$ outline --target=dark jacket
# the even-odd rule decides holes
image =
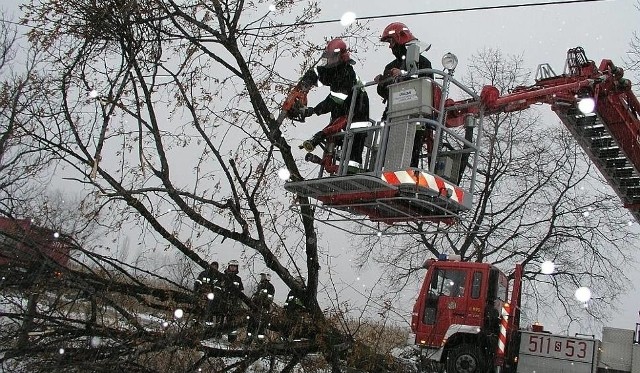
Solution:
[[[225,286],[234,286],[237,290],[242,291],[244,291],[244,287],[241,279],[238,274],[227,272],[224,273],[225,279],[228,281],[225,281]],[[228,293],[233,293],[233,292],[232,288],[226,288]]]
[[[317,73],[313,70],[309,70],[302,79],[309,86],[318,85],[318,81],[324,85],[329,86],[331,92],[347,96],[343,101],[330,93],[326,98],[315,106],[313,110],[316,115],[331,113],[330,123],[342,116],[348,115],[353,95],[353,87],[359,82],[353,66],[349,63],[342,63],[332,67],[318,66]],[[369,121],[369,101],[366,91],[363,89],[358,92],[353,121]]]
[[[215,276],[215,269],[209,268],[201,272],[198,276],[194,284],[194,292],[213,292],[214,288],[218,282],[217,278]]]
[[[252,298],[256,305],[262,308],[266,308],[270,307],[271,303],[272,303],[275,292],[275,288],[271,282],[267,280],[264,280],[259,282],[256,290],[252,297]]]
[[[284,305],[284,308],[287,313],[294,313],[298,311],[302,311],[306,310],[302,298],[296,294],[292,289],[288,294],[286,301]]]
[[[396,59],[386,65],[380,82],[377,87],[378,94],[382,97],[385,103],[388,99],[388,86],[396,82],[392,79],[388,79],[391,77],[390,72],[393,68],[405,69],[404,60],[396,58]],[[428,69],[432,68],[432,64],[427,58],[420,54],[418,64],[418,69]],[[427,74],[420,74],[419,77],[429,77],[433,79],[434,77],[432,73]]]
[[[237,310],[239,307],[239,299],[237,295],[237,291],[243,292],[244,288],[241,278],[237,274],[224,271],[224,281],[221,281],[221,289],[222,287],[221,296],[217,299],[219,299],[219,306],[223,313],[228,314],[233,311]]]

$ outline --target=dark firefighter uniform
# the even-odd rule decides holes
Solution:
[[[241,279],[238,274],[238,268],[239,264],[236,260],[232,260],[228,264],[227,268],[224,272],[224,280],[222,283],[221,305],[222,311],[222,318],[219,324],[221,327],[225,321],[228,321],[238,314],[240,310],[240,304],[238,296],[238,293],[244,291],[244,287]],[[237,337],[237,331],[233,330],[228,335],[229,342],[234,342]]]
[[[307,333],[303,329],[305,318],[309,317],[309,313],[303,301],[302,296],[297,293],[292,289],[288,294],[284,305],[285,317],[286,317],[287,337],[294,340],[307,336]],[[301,278],[297,280],[303,284],[305,283]]]
[[[264,332],[270,321],[271,308],[275,292],[275,288],[270,281],[270,274],[266,273],[260,273],[261,279],[255,292],[252,297],[252,300],[258,308],[257,312],[248,316],[247,338],[246,343],[251,343],[256,338],[261,343],[264,339]]]
[[[221,299],[223,290],[221,282],[216,277],[216,273],[218,269],[218,262],[212,262],[210,266],[199,274],[194,284],[194,292],[197,298],[196,311],[198,317],[198,321],[202,321],[209,325],[222,323],[223,313]]]
[[[395,59],[385,66],[383,73],[376,78],[378,82],[377,91],[379,95],[383,98],[383,102],[388,103],[389,90],[388,86],[399,81],[392,78],[397,76],[398,71],[407,70],[405,62],[406,58],[407,50],[406,44],[410,42],[416,42],[417,40],[404,23],[395,22],[388,25],[384,30],[380,39],[383,42],[388,42]],[[423,129],[417,129],[412,151],[411,166],[417,168],[425,136],[431,136],[431,130]],[[420,54],[417,63],[418,70],[432,68],[431,62],[424,55]],[[425,77],[434,78],[433,73],[422,73],[418,76]],[[386,120],[388,106],[384,111],[382,119]]]
[[[308,86],[317,86],[319,82],[331,89],[328,96],[314,107],[306,108],[305,116],[320,115],[331,113],[330,124],[321,131],[317,132],[311,139],[306,142],[312,145],[310,148],[303,144],[307,150],[311,150],[325,139],[345,129],[347,124],[347,118],[354,94],[353,87],[360,82],[352,65],[355,62],[351,59],[345,42],[340,39],[333,39],[328,44],[322,57],[327,61],[320,65],[314,70],[309,70],[303,77],[302,82]],[[361,89],[357,95],[352,122],[364,122],[369,121],[369,100],[365,90]],[[360,133],[355,136],[349,160],[362,164],[362,154],[366,137],[366,133]]]

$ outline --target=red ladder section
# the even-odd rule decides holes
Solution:
[[[548,103],[569,130],[637,221],[640,221],[640,121],[638,115],[640,111],[640,103],[632,91],[632,83],[623,77],[623,70],[617,67],[609,60],[603,60],[598,69],[593,61],[587,60],[584,51],[580,47],[568,50],[567,61],[567,74],[539,79],[535,85],[516,89],[513,93],[500,97],[497,88],[490,86],[484,87],[481,96],[486,114],[523,110],[536,103]],[[593,113],[583,114],[578,108],[578,103],[585,98],[592,98],[595,102],[595,109]],[[450,120],[455,120],[465,113],[453,113]]]

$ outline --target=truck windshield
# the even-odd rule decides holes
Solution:
[[[439,269],[434,273],[434,277],[431,284],[431,291],[437,295],[441,295],[455,297],[460,297],[464,296],[466,280],[466,271],[455,269]]]

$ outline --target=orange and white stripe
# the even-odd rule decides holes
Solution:
[[[507,339],[508,319],[510,315],[510,306],[508,303],[504,303],[502,308],[500,324],[500,329],[497,352],[498,358],[504,358]]]
[[[433,190],[437,193],[446,197],[462,205],[464,201],[464,190],[457,186],[446,181],[441,177],[426,172],[413,169],[406,170],[389,172],[383,172],[381,178],[388,183],[396,186],[405,184],[416,185]]]

